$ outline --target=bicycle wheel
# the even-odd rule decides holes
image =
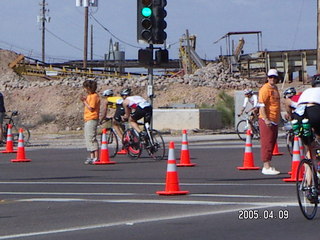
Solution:
[[[138,136],[135,134],[133,129],[128,129],[124,132],[123,136],[122,141],[124,149],[128,150],[127,151],[129,156],[133,159],[137,159],[141,155],[142,151],[142,145],[140,141]]]
[[[288,131],[286,134],[286,145],[289,153],[292,157],[293,152],[294,136],[293,132],[292,131]]]
[[[115,157],[118,151],[119,144],[118,143],[118,139],[113,129],[108,127],[106,137],[107,139],[109,155],[111,158]]]
[[[25,145],[29,144],[30,135],[30,131],[29,130],[26,126],[22,125],[16,126],[18,125],[12,125],[11,134],[12,134],[12,138],[14,145],[16,145],[18,144],[19,136],[19,131],[21,127],[23,130],[23,135],[24,143]]]
[[[249,128],[249,127],[246,120],[242,119],[244,120],[239,121],[236,127],[236,132],[239,137],[242,141],[245,141],[246,139],[246,133]]]
[[[316,215],[318,202],[318,180],[314,166],[310,158],[301,160],[297,170],[297,179],[296,183],[297,195],[300,209],[305,217],[309,220],[313,219]]]
[[[164,158],[165,154],[165,144],[162,135],[156,130],[152,130],[151,135],[151,139],[147,138],[146,141],[145,146],[147,151],[149,155],[150,156],[156,160],[161,160]]]
[[[253,135],[253,139],[259,140],[260,138],[260,130],[258,125],[256,125],[252,127],[254,128],[252,130]]]

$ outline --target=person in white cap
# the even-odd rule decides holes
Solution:
[[[267,74],[267,82],[260,88],[259,93],[259,122],[261,141],[261,158],[263,165],[262,173],[266,175],[276,175],[281,173],[275,169],[275,168],[271,166],[272,154],[277,140],[278,134],[278,124],[280,120],[280,95],[278,89],[276,85],[279,77],[278,73],[276,69],[270,69]]]

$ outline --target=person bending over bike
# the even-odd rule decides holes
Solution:
[[[121,96],[114,96],[114,91],[111,89],[106,89],[102,94],[103,97],[105,97],[105,103],[101,117],[100,123],[102,123],[106,121],[110,121],[113,117],[114,121],[112,122],[112,126],[116,132],[120,140],[123,134],[123,128],[121,122],[121,118],[125,113],[124,109],[122,104],[123,100]],[[114,116],[112,117],[108,117],[107,115],[110,108],[115,110]]]
[[[311,127],[318,138],[320,137],[320,75],[315,75],[313,78],[311,83],[312,87],[305,90],[301,95],[298,101],[297,107],[293,114],[293,119],[298,120],[298,125],[303,126],[302,124],[304,119],[308,119]],[[313,136],[309,134],[303,133],[301,137],[304,144],[307,146],[308,152],[310,155],[313,145]],[[310,157],[312,156],[307,156]]]
[[[297,107],[293,114],[293,119],[298,120],[297,127],[298,125],[299,132],[295,132],[301,138],[304,145],[307,150],[307,158],[317,160],[318,157],[315,151],[319,146],[320,128],[320,75],[315,75],[312,79],[312,88],[309,88],[304,91],[299,98]],[[318,202],[318,193],[311,192],[307,198],[312,202]],[[311,169],[307,168],[306,176],[309,182],[311,182]],[[306,123],[302,123],[307,120],[309,121],[310,127],[307,127]],[[293,126],[294,131],[295,131],[295,126]],[[312,133],[315,133],[314,137]],[[312,127],[313,132],[311,130]]]
[[[121,91],[120,95],[121,95],[123,99],[123,103],[122,104],[125,110],[125,115],[121,117],[123,121],[128,121],[131,127],[133,127],[140,135],[141,131],[137,122],[139,120],[144,117],[144,122],[148,122],[149,123],[151,122],[152,114],[152,107],[150,103],[142,97],[140,96],[130,96],[131,94],[131,89],[125,89]]]
[[[296,89],[293,87],[289,87],[291,88],[287,88],[283,93],[284,101],[284,105],[286,112],[284,118],[289,121],[292,120],[292,114],[293,112],[296,108],[298,104],[298,101],[301,95],[301,93],[298,93],[297,95]]]

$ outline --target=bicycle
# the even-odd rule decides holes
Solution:
[[[8,129],[8,125],[10,124],[12,128],[11,127],[12,140],[15,146],[16,145],[18,144],[19,136],[19,129],[22,128],[23,130],[24,143],[27,145],[28,143],[29,145],[30,135],[30,130],[25,125],[19,124],[18,123],[17,117],[19,114],[19,112],[17,111],[14,111],[10,112],[6,112],[4,117],[3,132],[3,142],[6,143],[7,139]]]
[[[140,134],[134,129],[132,128],[126,129],[123,135],[122,142],[124,147],[127,151],[129,156],[133,159],[139,158],[141,154],[143,149],[144,149],[148,152],[149,156],[156,160],[162,160],[165,155],[165,144],[162,136],[159,131],[150,128],[150,124],[147,122],[143,123],[137,123],[143,126],[142,134]]]
[[[238,122],[236,126],[236,132],[241,141],[245,141],[246,139],[246,134],[248,129],[251,129],[252,131],[252,135],[253,139],[260,139],[260,132],[258,123],[257,119],[255,119],[251,120],[252,116],[247,114],[247,116],[243,119]]]
[[[312,153],[310,153],[310,158],[305,158],[301,160],[299,164],[297,169],[296,182],[296,188],[298,201],[300,209],[305,218],[311,221],[315,216],[317,212],[317,208],[319,201],[318,197],[319,195],[319,171],[317,167],[318,165],[317,163],[320,159],[320,145],[316,138],[314,141],[317,145],[314,149],[317,153],[316,155],[317,161],[312,159]]]
[[[292,156],[293,154],[294,135],[294,132],[293,132],[291,123],[287,121],[284,122],[283,130],[287,131],[285,136],[287,149],[290,155]]]
[[[100,128],[99,133],[103,129],[105,128],[107,131],[107,135],[106,135],[108,146],[109,156],[112,158],[116,156],[119,150],[119,140],[117,140],[122,138],[120,136],[119,138],[115,130],[112,126],[113,126],[113,119],[111,118],[109,118],[102,122],[102,123],[100,126]],[[120,123],[120,127],[123,129],[125,129],[125,125],[122,123]]]

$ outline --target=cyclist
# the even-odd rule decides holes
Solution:
[[[293,118],[298,120],[299,124],[302,124],[302,119],[308,119],[311,127],[316,136],[315,137],[318,138],[320,137],[320,75],[314,75],[311,83],[312,87],[305,90],[301,95],[298,101],[298,105],[296,109],[293,114]],[[305,134],[305,130],[303,126],[303,132],[300,136],[307,150],[307,157],[310,159],[314,159],[315,155],[316,157],[315,148],[317,141],[313,141],[314,137],[311,134]],[[310,201],[314,202],[318,201],[318,194],[311,191],[309,196],[307,196]],[[311,178],[311,173],[308,167],[307,178],[309,174],[309,182]]]
[[[241,116],[249,103],[251,104],[251,108],[245,113],[250,113],[250,124],[251,126],[251,122],[255,122],[257,123],[259,111],[258,104],[258,97],[256,93],[255,95],[252,89],[245,89],[244,92],[245,97],[244,100],[242,108],[238,116],[239,117]],[[249,127],[253,128],[252,127],[252,126]]]
[[[293,87],[289,87],[283,92],[284,102],[284,106],[286,111],[285,118],[287,120],[291,120],[293,111],[295,110],[298,104],[298,101],[301,95],[301,93],[298,93],[297,95],[296,89]]]
[[[255,94],[254,94],[252,89],[245,89],[244,91],[245,99],[244,97],[244,102],[241,110],[238,116],[241,116],[246,108],[248,104],[249,103],[250,103],[252,107],[245,113],[247,113],[251,112],[251,115],[255,117],[256,118],[258,114],[258,96]]]
[[[131,89],[125,89],[121,91],[120,95],[121,95],[123,99],[123,103],[122,103],[125,110],[125,115],[121,117],[123,121],[128,121],[131,126],[132,127],[133,127],[140,135],[141,131],[137,122],[139,119],[144,118],[144,122],[146,122],[150,123],[152,116],[152,107],[150,103],[142,97],[140,96],[130,96],[131,94]]]
[[[123,130],[121,122],[121,116],[123,116],[125,112],[124,113],[124,109],[122,105],[123,100],[121,96],[114,96],[114,91],[111,89],[106,89],[102,94],[103,97],[105,97],[105,107],[102,113],[100,123],[104,122],[105,121],[109,121],[113,118],[115,120],[111,123],[114,125],[112,125],[115,130],[117,134],[120,139],[123,134]],[[108,112],[108,108],[115,109],[114,117],[107,117]]]

